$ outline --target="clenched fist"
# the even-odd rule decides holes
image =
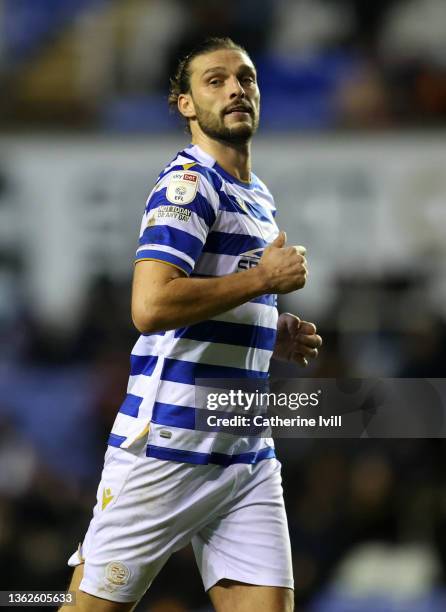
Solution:
[[[306,249],[302,246],[285,246],[286,242],[286,233],[282,230],[274,241],[267,247],[265,248],[258,267],[265,276],[269,293],[285,294],[303,288],[305,284],[308,273],[307,264],[305,257]]]

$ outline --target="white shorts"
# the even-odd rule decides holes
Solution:
[[[281,486],[281,465],[277,459],[266,459],[254,465],[235,464],[225,468],[215,465],[194,465],[145,457],[145,444],[126,449],[108,447],[92,519],[83,542],[67,563],[73,567],[85,561],[84,576],[79,589],[90,594],[117,602],[132,602],[140,599],[171,554],[191,542],[206,591],[223,578],[259,585],[293,588],[290,542]]]

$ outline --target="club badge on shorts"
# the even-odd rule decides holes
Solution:
[[[130,571],[128,567],[123,563],[119,561],[111,561],[106,567],[105,571],[105,575],[108,581],[114,585],[119,586],[124,586],[128,582],[130,575]]]

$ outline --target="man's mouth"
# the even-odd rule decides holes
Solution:
[[[251,108],[244,106],[236,106],[225,111],[225,114],[231,114],[235,113],[248,114],[250,115],[252,112]]]

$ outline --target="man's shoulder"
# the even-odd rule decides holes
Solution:
[[[180,151],[177,155],[163,170],[158,177],[157,182],[168,181],[172,179],[177,180],[180,178],[180,174],[184,177],[192,179],[194,177],[200,178],[203,177],[215,190],[219,191],[222,184],[222,180],[218,173],[211,167],[193,158],[183,151]]]
[[[202,207],[211,206],[215,212],[220,208],[221,181],[216,172],[205,164],[193,159],[188,155],[181,151],[177,155],[165,168],[158,177],[146,203],[146,209],[165,200],[173,204],[180,205],[192,204],[195,200]]]

